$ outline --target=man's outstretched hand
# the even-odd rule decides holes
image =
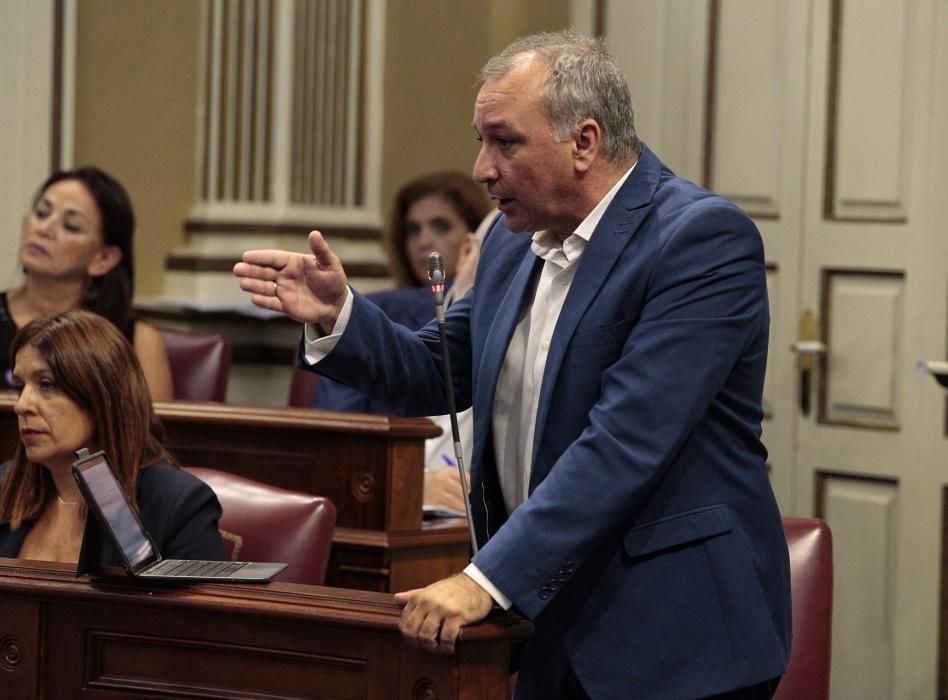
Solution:
[[[252,294],[251,301],[258,306],[283,313],[298,321],[319,326],[324,335],[330,333],[345,302],[347,278],[338,258],[318,231],[309,233],[310,255],[277,250],[252,250],[244,253],[241,261],[235,265],[233,272],[240,280],[241,289]]]

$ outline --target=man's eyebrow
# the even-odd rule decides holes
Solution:
[[[508,126],[506,121],[502,119],[497,120],[489,121],[483,124],[483,129],[485,132],[494,131],[506,128]],[[477,128],[475,124],[471,123],[473,128],[480,133]]]

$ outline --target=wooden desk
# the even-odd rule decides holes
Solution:
[[[35,570],[16,560],[0,559],[0,674],[3,697],[26,699],[38,698],[189,697],[246,698],[463,698],[473,700],[505,697],[511,641],[523,639],[532,631],[528,622],[497,610],[482,624],[465,628],[453,656],[434,655],[413,649],[403,642],[397,628],[400,610],[387,594],[273,583],[264,585],[210,584],[179,588],[162,588],[122,578],[96,582],[77,578],[67,565],[36,563]]]
[[[337,527],[327,575],[327,585],[390,592],[421,586],[460,570],[468,563],[469,537],[464,520],[422,522],[424,439],[438,435],[438,428],[425,418],[413,419],[322,411],[311,409],[240,406],[198,402],[155,402],[156,412],[167,432],[170,447],[182,464],[220,469],[285,488],[310,492],[331,498],[337,509]],[[0,461],[11,458],[19,439],[13,407],[15,395],[0,391]]]

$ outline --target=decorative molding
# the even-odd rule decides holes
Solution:
[[[199,137],[199,199],[190,218],[215,220],[322,221],[341,226],[357,221],[368,226],[379,224],[379,183],[381,143],[381,96],[384,44],[385,0],[373,0],[369,13],[364,0],[205,0],[202,63],[201,133]]]
[[[833,644],[831,674],[833,678],[852,678],[854,674],[861,674],[856,687],[848,686],[850,697],[869,697],[889,697],[896,668],[890,623],[897,609],[892,592],[895,583],[898,554],[898,539],[900,500],[900,483],[897,479],[828,469],[816,469],[814,483],[818,497],[815,502],[816,516],[826,520],[832,532],[834,557]],[[868,609],[874,612],[864,625],[842,624],[855,619],[866,619]],[[876,666],[867,676],[866,663]]]
[[[23,659],[23,643],[14,635],[5,635],[0,641],[0,669],[7,671],[15,671]]]
[[[822,424],[898,432],[901,426],[898,407],[900,394],[899,389],[900,345],[902,318],[901,300],[906,276],[900,271],[826,268],[822,270],[821,289],[820,336],[827,345],[827,351],[820,355],[820,376],[817,421]],[[866,318],[842,318],[833,304],[847,298],[854,304],[876,304],[872,310],[874,323],[868,324]],[[863,282],[866,287],[838,297],[835,285],[846,281]],[[888,364],[880,369],[878,363],[887,359],[872,356],[873,349],[890,348]],[[854,355],[854,344],[840,353],[837,342],[840,338],[855,342],[863,356]],[[840,367],[850,374],[838,378],[834,375],[836,364],[848,349],[849,353]],[[840,381],[838,389],[850,394],[840,401],[830,387]],[[887,314],[890,320],[887,326],[882,321]]]
[[[189,218],[185,223],[184,229],[187,233],[226,234],[299,234],[306,235],[315,228],[312,224],[301,224],[286,222],[264,222],[213,220]],[[328,237],[365,240],[381,240],[382,232],[378,227],[336,226],[319,226],[318,230]]]
[[[50,94],[50,118],[51,122],[50,137],[50,173],[58,168],[63,147],[62,141],[63,121],[64,58],[64,0],[54,0],[53,7],[53,45],[52,68],[52,84]]]
[[[948,487],[943,487],[942,492],[941,533],[941,557],[939,563],[940,578],[939,599],[939,630],[937,674],[938,678],[938,698],[948,698]]]
[[[769,120],[767,110],[730,107],[735,101],[732,96],[719,94],[719,81],[723,81],[724,89],[746,83],[748,77],[758,79],[754,84],[773,83],[773,78],[767,69],[777,61],[774,54],[781,49],[779,36],[782,32],[779,18],[771,13],[781,11],[770,3],[753,3],[743,7],[727,6],[731,22],[726,22],[722,14],[725,10],[721,0],[710,0],[707,27],[707,48],[704,108],[702,184],[728,198],[757,220],[780,220],[780,210],[778,198],[780,159],[773,156],[780,140],[780,125]],[[734,31],[723,37],[727,27],[735,25],[734,14],[739,16],[740,33],[745,34],[757,24],[762,24],[774,40],[764,48],[749,41],[735,41]],[[725,129],[725,137],[737,132],[745,145],[739,165],[727,160],[739,151],[733,148],[733,141],[723,147],[718,143],[719,129]],[[770,113],[782,114],[785,110],[780,93],[775,89],[772,94],[765,93],[747,99],[770,100]],[[734,59],[733,52],[747,52],[747,60]],[[721,118],[721,104],[732,113]],[[731,75],[737,69],[739,76]]]
[[[842,9],[841,0],[831,0],[828,58],[828,71],[826,105],[825,144],[823,202],[823,217],[827,220],[834,220],[834,207],[836,168],[836,154],[838,102],[838,93],[840,53],[839,36]]]
[[[160,635],[142,633],[136,634],[112,631],[92,631],[87,636],[88,655],[81,686],[95,692],[118,692],[132,695],[158,693],[165,695],[193,696],[199,690],[202,696],[223,697],[235,691],[218,673],[194,679],[194,670],[168,660],[203,656],[215,659],[217,664],[240,664],[252,659],[257,664],[266,663],[271,674],[292,672],[309,678],[311,683],[344,683],[356,688],[367,670],[367,661],[350,654],[270,649],[260,645],[223,640],[169,639]]]
[[[825,519],[829,517],[827,504],[829,488],[833,480],[844,480],[855,484],[874,485],[893,490],[897,488],[899,483],[897,479],[871,476],[863,474],[857,474],[829,469],[816,471],[814,483],[814,517]]]
[[[51,152],[52,170],[72,168],[74,164],[75,150],[75,100],[77,36],[77,0],[56,0],[55,41],[53,75]]]
[[[606,4],[607,0],[592,0],[593,4],[593,31],[594,35],[600,37],[605,36],[606,30],[606,13],[607,15]]]
[[[165,269],[171,271],[204,272],[221,272],[230,273],[239,259],[234,257],[215,257],[191,255],[181,255],[173,254],[167,258]],[[387,266],[383,264],[363,263],[345,263],[346,274],[350,277],[389,278],[391,274]]]
[[[720,12],[720,0],[710,0],[707,28],[708,33],[707,46],[705,90],[705,100],[703,146],[704,155],[702,173],[702,185],[708,189],[712,189],[713,175],[714,141],[716,90]]]
[[[866,135],[874,134],[877,138],[867,138],[863,148],[873,153],[873,169],[878,173],[893,173],[897,180],[892,191],[881,197],[877,191],[854,197],[839,193],[843,164],[840,151],[843,127],[854,128],[854,124],[842,125],[841,119],[844,78],[843,56],[845,49],[844,25],[844,0],[831,0],[827,78],[823,204],[823,216],[827,221],[881,223],[907,223],[904,176],[906,139],[901,130],[905,128],[908,101],[904,93],[905,69],[903,64],[901,79],[894,85],[886,83],[885,90],[873,90],[875,108],[870,115],[857,106],[853,111],[868,122],[865,126]],[[889,61],[905,60],[907,35],[898,31],[898,26],[891,23],[879,28],[878,34],[899,43],[900,51],[890,50],[892,46],[874,45],[873,49],[878,56],[886,56]],[[859,25],[861,34],[870,34],[872,23],[885,22],[874,12],[879,6],[873,5],[872,14],[859,20],[850,20],[853,25]],[[891,108],[903,118],[893,123],[881,118],[887,98],[896,101]],[[849,168],[874,185],[877,181],[859,163]],[[891,12],[908,12],[904,2],[883,5]],[[895,144],[880,144],[881,134],[895,131]],[[870,11],[869,7],[854,3],[845,7],[857,10]]]

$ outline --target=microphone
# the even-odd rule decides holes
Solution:
[[[443,324],[444,320],[444,297],[445,277],[442,256],[436,252],[432,252],[429,256],[427,262],[428,278],[434,298],[436,314],[439,323]]]
[[[443,360],[444,379],[446,386],[454,450],[459,475],[473,554],[478,553],[478,546],[472,518],[467,477],[460,440],[448,344],[444,319],[444,287],[445,278],[442,256],[435,251],[428,256],[428,278],[434,298],[436,317],[438,322]]]

